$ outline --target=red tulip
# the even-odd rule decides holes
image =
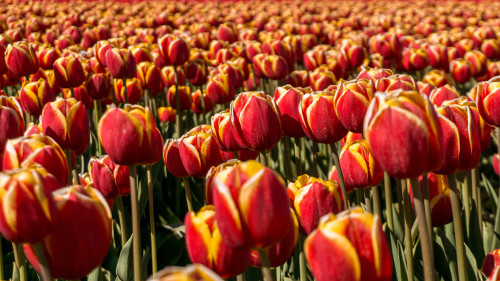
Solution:
[[[86,77],[83,67],[80,61],[76,56],[71,55],[61,57],[54,62],[54,70],[55,78],[60,87],[65,88],[74,88],[80,86],[85,81]]]
[[[233,100],[235,95],[235,91],[233,82],[229,78],[228,74],[221,73],[212,77],[209,81],[207,85],[207,90],[208,94],[215,104],[223,104]]]
[[[436,106],[437,107],[441,106],[442,103],[446,101],[452,100],[460,97],[460,95],[456,89],[452,86],[447,84],[447,85],[437,88],[433,89],[430,94],[429,97],[430,102]]]
[[[126,104],[125,94],[127,94],[128,104],[135,104],[142,100],[143,90],[140,80],[136,78],[126,79],[126,85],[127,91],[125,91],[125,87],[123,85],[123,80],[119,79],[114,79],[114,89],[115,97],[116,101]]]
[[[8,97],[0,94],[0,125],[2,129],[0,131],[0,150],[4,148],[5,143],[10,139],[17,137],[22,136],[25,128],[24,124],[24,120],[21,107],[18,101],[12,97]]]
[[[373,97],[375,88],[373,82],[370,80],[361,79],[356,81],[341,81],[336,92],[334,100],[336,113],[340,121],[345,128],[350,131],[360,133],[363,128],[363,122],[366,112],[371,100]]]
[[[158,117],[160,121],[160,122],[167,123],[173,123],[175,122],[176,114],[176,110],[172,107],[159,107],[158,110]]]
[[[489,125],[496,127],[500,127],[500,77],[495,77],[484,83],[482,89],[477,94],[476,100],[478,109],[481,116]]]
[[[274,96],[274,100],[279,109],[283,132],[284,136],[299,138],[305,136],[305,134],[300,124],[300,115],[298,109],[303,96],[306,93],[311,93],[311,88],[304,88],[293,87],[289,85],[285,86],[276,88]]]
[[[136,75],[137,70],[136,69],[136,63],[134,57],[129,49],[113,48],[107,51],[105,56],[106,60],[105,66],[106,65],[111,75],[115,78],[119,79],[134,78]]]
[[[5,52],[5,62],[8,68],[14,76],[20,77],[24,77],[32,74],[38,71],[39,67],[39,61],[35,51],[32,45],[23,41],[19,41],[12,44],[9,44]]]
[[[89,160],[88,169],[90,177],[96,189],[101,192],[104,197],[108,199],[113,199],[119,196],[129,195],[130,191],[129,172],[129,167],[116,164],[106,155],[99,158],[93,157]]]
[[[158,43],[160,54],[164,59],[168,65],[173,65],[175,66],[184,64],[188,60],[189,56],[189,47],[185,41],[181,38],[171,34],[168,34],[158,39]]]

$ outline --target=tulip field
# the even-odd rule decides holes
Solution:
[[[0,5],[0,280],[161,281],[440,281],[500,281],[500,1],[306,1],[296,0],[232,1],[174,0],[133,1],[77,0],[61,1],[5,0]]]

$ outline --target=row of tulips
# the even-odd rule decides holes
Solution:
[[[4,239],[13,243],[0,248],[0,279],[29,280],[37,278],[33,268],[44,281],[57,279],[120,280],[187,280],[257,279],[276,280],[500,280],[500,246],[500,208],[490,161],[492,136],[500,148],[500,25],[495,10],[499,3],[446,2],[442,3],[308,2],[155,2],[115,3],[111,2],[23,3],[7,1],[0,9],[0,113],[0,231]],[[493,168],[498,175],[498,154],[493,156]],[[158,268],[192,262],[191,266]]]

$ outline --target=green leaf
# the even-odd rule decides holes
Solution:
[[[93,270],[88,276],[87,281],[102,281],[101,274],[101,266],[99,266]]]
[[[133,259],[132,242],[133,234],[132,234],[128,241],[125,244],[120,253],[120,255],[117,263],[116,270],[117,279],[121,280],[122,281],[128,281],[132,280],[133,276]]]
[[[477,266],[476,267],[477,262],[474,256],[474,255],[467,245],[465,245],[466,257],[467,274],[468,278],[469,281],[475,280],[479,280],[479,272]]]
[[[480,229],[477,210],[475,204],[471,204],[471,212],[469,224],[470,227],[469,232],[469,237],[467,237],[466,243],[469,247],[474,255],[477,262],[482,263],[474,265],[477,267],[481,266],[485,256],[483,245],[482,235]]]
[[[484,185],[489,198],[490,198],[493,205],[493,209],[496,209],[498,206],[498,197],[491,183],[482,172],[481,174],[482,182]]]

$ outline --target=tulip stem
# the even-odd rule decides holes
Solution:
[[[473,190],[475,194],[475,198],[476,208],[478,216],[478,220],[479,224],[480,232],[483,233],[482,214],[482,202],[481,191],[479,183],[479,167],[477,166],[471,171],[472,175],[472,182]]]
[[[38,261],[40,270],[40,273],[43,281],[49,281],[53,280],[50,271],[47,260],[46,261],[45,251],[41,243],[36,243],[38,244],[34,244],[34,251]]]
[[[140,226],[140,222],[138,206],[138,201],[137,178],[137,171],[135,165],[129,165],[130,192],[131,196],[132,216],[133,242],[133,261],[134,277],[134,281],[142,281],[142,267],[141,263],[142,259],[141,254],[141,243]]]
[[[300,281],[307,281],[307,267],[304,249],[304,236],[299,233],[299,257]]]
[[[124,92],[124,105],[129,103],[128,92],[126,81],[126,78],[123,78],[122,81],[123,82],[122,85]]]
[[[411,207],[410,198],[407,186],[405,180],[401,180],[401,187],[403,191],[403,197],[404,219],[404,228],[405,254],[407,265],[407,271],[408,269],[407,275],[409,281],[414,281],[414,273],[413,250],[413,245],[411,231]]]
[[[418,177],[414,177],[416,178],[411,178],[411,184],[416,188],[413,188],[414,198],[414,204],[417,217],[417,221],[419,229],[421,247],[423,264],[424,272],[424,279],[427,281],[434,281],[434,262],[433,258],[431,241],[427,227],[424,204],[420,188]],[[465,265],[464,268],[465,271]]]
[[[98,100],[94,99],[93,104],[94,102],[94,106],[95,122],[96,126],[95,127],[96,131],[98,130],[98,126],[100,118],[100,103]],[[97,145],[99,154],[99,156],[102,156],[102,145],[100,141],[97,141]],[[96,137],[98,133],[99,132],[95,132]]]
[[[70,89],[71,94],[71,98],[75,98],[74,88],[72,86]]]
[[[193,211],[192,198],[189,183],[189,181],[187,177],[184,177],[183,180],[186,194],[186,198],[188,209],[189,212]]]
[[[394,205],[392,201],[392,194],[390,178],[389,174],[385,172],[384,175],[384,190],[385,196],[386,208],[387,224],[390,230],[394,232],[394,228],[393,213]]]
[[[182,112],[180,109],[180,101],[179,92],[178,90],[179,86],[177,68],[175,65],[174,68],[175,89],[176,117],[176,134],[177,138],[180,138],[182,134],[181,129],[182,131]]]
[[[72,151],[70,150],[64,150],[68,164],[69,175],[68,179],[72,179],[73,180],[69,183],[72,185],[78,183],[78,176],[76,170],[76,168],[72,166],[72,161],[71,157]]]
[[[371,189],[371,191],[373,199],[373,213],[379,216],[379,217],[382,221],[381,207],[380,206],[380,198],[378,186],[373,186]]]
[[[300,153],[302,152],[300,150],[301,146],[302,138],[295,138],[294,145],[295,154],[294,152],[295,163],[296,177],[298,178],[302,173],[302,166]]]
[[[262,273],[265,281],[275,281],[275,279],[270,269],[270,262],[268,254],[266,250],[264,249],[258,249],[259,256],[262,267],[261,268]]]
[[[1,251],[2,247],[2,238],[3,238],[0,234],[0,280],[4,280],[4,275],[3,258],[3,251]]]
[[[424,174],[422,178],[423,178],[423,186],[424,206],[426,216],[426,220],[431,240],[432,242],[432,222],[430,202],[429,185],[427,174]],[[431,245],[431,249],[433,250],[433,248]]]
[[[154,205],[153,188],[152,169],[150,165],[148,165],[147,168],[148,195],[149,205],[149,212],[150,230],[152,263],[152,274],[155,274],[157,271],[157,259],[156,236],[155,228],[154,213]]]
[[[265,151],[261,151],[260,153],[259,151],[260,156],[260,160],[261,164],[267,167],[268,165],[267,153]]]
[[[469,182],[470,178],[470,174],[467,170],[464,174],[465,175],[463,179],[462,185],[463,195],[463,199],[462,199],[464,207],[465,212],[465,216],[466,232],[467,237],[469,237],[470,227],[470,186]]]
[[[289,139],[288,137],[284,137],[283,136],[282,141],[284,145],[285,167],[286,176],[288,181],[291,182],[292,182],[292,178],[293,178],[291,170],[291,163],[290,150]]]
[[[455,244],[457,252],[457,261],[459,277],[459,281],[466,281],[467,279],[465,258],[464,241],[460,211],[461,208],[460,203],[457,187],[456,177],[454,173],[448,176],[448,180],[450,191],[450,198],[452,206],[453,221],[454,225],[455,237]]]
[[[335,145],[335,143],[331,143],[331,148],[334,161],[336,168],[337,175],[339,180],[339,185],[340,185],[343,196],[344,204],[344,208],[347,209],[350,207],[347,198],[347,194],[345,186],[343,174],[341,168],[338,154],[337,149]]]
[[[236,280],[239,281],[245,281],[244,274],[244,273],[237,275]]]
[[[125,245],[128,239],[127,227],[125,218],[125,214],[123,204],[122,197],[120,196],[115,199],[116,207],[117,205],[119,219],[121,236],[121,243],[122,247]]]
[[[360,189],[364,196],[365,205],[367,213],[368,212],[373,213],[372,205],[371,200],[371,194],[370,189]]]
[[[203,92],[202,86],[200,85],[199,87],[201,100],[202,114],[202,120],[203,124],[207,124],[206,119],[206,113],[204,97]]]
[[[15,243],[12,243],[12,244],[14,255],[16,265],[19,271],[21,281],[27,281],[26,261],[25,255],[22,246]]]
[[[318,163],[317,159],[318,151],[318,144],[315,142],[313,142],[312,145],[312,151],[313,155],[312,161],[313,159],[312,168],[312,172],[313,177],[318,177]]]

